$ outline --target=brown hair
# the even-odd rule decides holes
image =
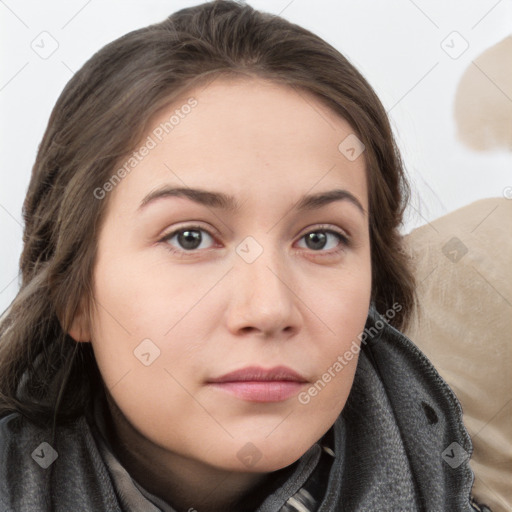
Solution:
[[[409,193],[400,157],[385,110],[370,85],[342,54],[316,35],[277,16],[257,11],[250,6],[226,0],[217,0],[178,11],[162,22],[129,33],[107,45],[90,58],[66,85],[53,110],[37,155],[23,209],[25,226],[20,264],[22,275],[21,288],[0,324],[0,415],[16,410],[37,424],[47,425],[53,416],[53,426],[82,414],[101,378],[90,343],[77,343],[68,334],[72,320],[83,304],[88,315],[93,299],[91,287],[96,248],[95,235],[100,228],[108,201],[97,199],[93,192],[110,178],[119,161],[139,143],[155,113],[189,89],[221,75],[262,77],[311,93],[349,122],[366,147],[364,154],[369,190],[369,217],[372,260],[372,299],[381,313],[398,302],[402,307],[393,321],[396,327],[403,328],[414,304],[414,283],[407,256],[402,249],[399,229]]]

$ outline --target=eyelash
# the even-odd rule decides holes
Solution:
[[[169,244],[169,240],[179,233],[186,231],[201,231],[205,232],[215,241],[215,237],[208,230],[201,226],[195,225],[191,225],[182,227],[163,236],[159,241],[163,243],[167,250],[168,250],[173,254],[183,258],[194,255],[202,250],[197,249],[191,250],[179,250]],[[346,250],[346,248],[350,247],[350,238],[343,233],[328,227],[320,225],[301,236],[299,240],[302,240],[307,234],[318,232],[322,232],[335,235],[341,243],[340,247],[334,250],[326,251],[321,250],[317,251],[311,250],[315,257],[325,257],[334,256]],[[205,249],[206,252],[209,249]]]

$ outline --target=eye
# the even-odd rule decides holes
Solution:
[[[349,240],[347,236],[340,232],[330,229],[319,228],[309,232],[301,237],[300,241],[304,240],[305,242],[306,248],[316,252],[324,252],[330,255],[343,251],[349,244]],[[334,250],[323,250],[327,248],[334,248]]]
[[[188,252],[207,248],[202,245],[206,238],[207,243],[208,240],[213,241],[212,235],[204,229],[198,226],[189,226],[176,230],[171,233],[164,236],[161,240],[172,247],[167,247],[173,252]],[[174,238],[177,246],[173,244]]]
[[[196,251],[208,249],[212,247],[213,237],[208,231],[199,226],[191,225],[175,230],[170,233],[165,235],[160,241],[164,243],[166,248],[173,253],[180,255],[192,254]],[[349,245],[350,240],[346,235],[340,232],[322,227],[320,227],[307,233],[300,238],[299,241],[305,240],[305,248],[324,256],[334,255],[346,249]]]

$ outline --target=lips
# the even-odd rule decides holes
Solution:
[[[265,369],[260,367],[252,366],[231,372],[220,377],[209,380],[212,383],[238,382],[257,381],[280,381],[303,382],[308,382],[305,378],[293,370],[285,366],[279,366],[269,369]]]
[[[266,369],[259,367],[252,366],[228,373],[220,377],[208,380],[208,385],[213,389],[225,392],[245,401],[258,402],[277,402],[286,400],[299,392],[299,391],[308,381],[301,375],[295,371],[285,366],[278,366],[270,369]]]

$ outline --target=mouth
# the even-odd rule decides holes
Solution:
[[[297,394],[302,387],[308,382],[304,377],[295,371],[285,366],[279,366],[268,369],[260,368],[262,367],[251,366],[231,372],[219,377],[208,380],[207,384],[214,389],[226,392],[239,398],[247,401],[258,402],[276,402],[283,401]]]

